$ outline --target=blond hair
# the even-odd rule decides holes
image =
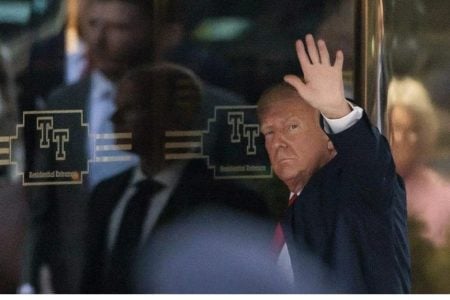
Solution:
[[[423,84],[419,81],[410,77],[406,77],[402,78],[393,78],[389,84],[388,88],[387,103],[387,108],[388,128],[390,128],[391,114],[394,107],[401,107],[405,109],[413,115],[415,128],[417,132],[420,143],[421,151],[423,155],[434,148],[437,139],[439,128],[439,124],[437,119],[437,115],[428,92]]]

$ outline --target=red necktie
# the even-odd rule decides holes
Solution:
[[[282,227],[280,222],[277,223],[272,241],[272,249],[273,251],[276,255],[278,257],[285,243],[285,240]],[[288,204],[288,206],[290,206],[294,203],[298,196],[297,194],[293,194],[290,198]]]

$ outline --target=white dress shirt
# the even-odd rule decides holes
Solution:
[[[91,88],[89,98],[89,106],[88,117],[90,138],[87,144],[87,152],[89,158],[93,158],[95,151],[95,134],[106,134],[114,132],[114,127],[111,118],[116,109],[115,99],[116,93],[116,87],[114,83],[107,78],[99,70],[94,70],[91,75]],[[138,160],[137,156],[129,152],[119,150],[115,150],[115,156],[131,156],[130,161],[110,162],[101,163],[95,162],[90,164],[88,180],[90,188],[94,187],[98,183],[105,178],[110,177],[123,171],[133,166],[137,165]]]

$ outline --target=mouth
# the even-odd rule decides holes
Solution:
[[[287,163],[293,160],[293,158],[282,158],[277,160],[279,164]]]

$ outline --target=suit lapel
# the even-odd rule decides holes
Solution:
[[[193,160],[185,168],[178,182],[177,186],[169,197],[169,200],[158,221],[157,225],[165,223],[177,216],[190,212],[190,208],[195,205],[204,200],[205,190],[210,189],[210,182],[209,182],[206,168],[203,162],[199,161]],[[198,194],[202,192],[202,196]]]
[[[128,187],[130,181],[133,173],[134,168],[132,168],[111,178],[104,182],[104,184],[99,184],[97,191],[95,193],[98,199],[91,199],[97,203],[93,203],[98,210],[99,214],[108,216],[108,221],[114,208]]]
[[[94,191],[90,200],[88,215],[88,225],[86,238],[87,244],[87,258],[84,270],[84,275],[82,281],[82,291],[85,293],[97,293],[101,291],[103,271],[105,262],[107,245],[107,235],[110,218],[113,211],[126,189],[133,173],[133,169],[128,170],[100,183]]]

